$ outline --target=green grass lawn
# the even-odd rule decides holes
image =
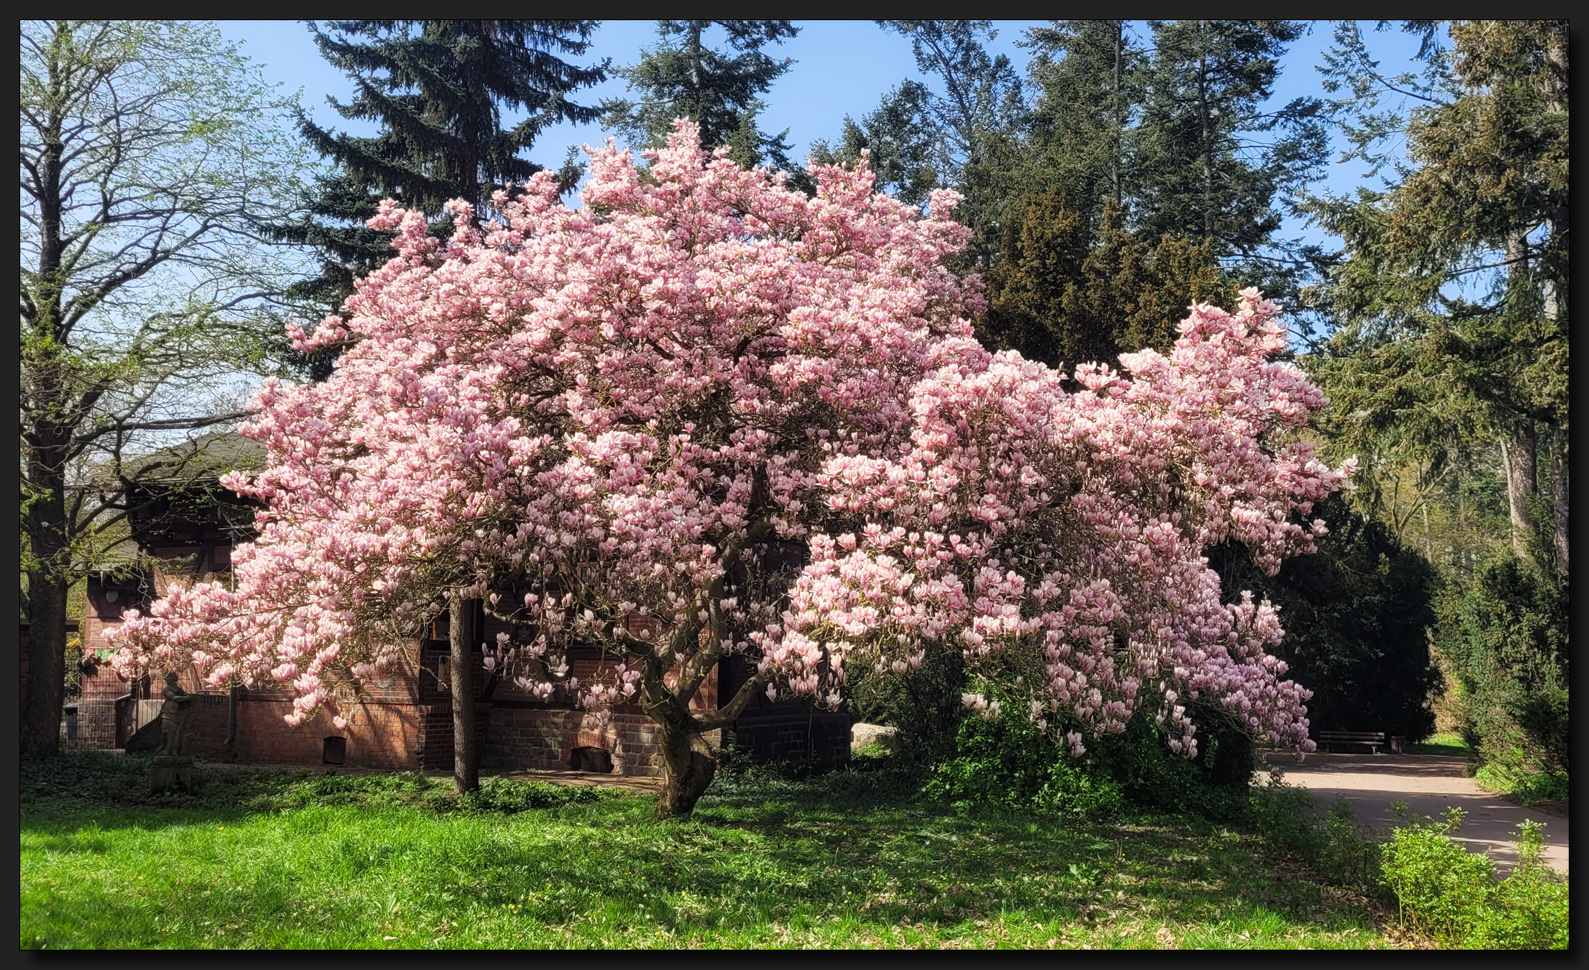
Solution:
[[[965,947],[1065,947],[1374,948],[1392,945],[1360,898],[1329,890],[1246,835],[1192,819],[1075,825],[989,813],[956,813],[900,795],[878,772],[849,771],[797,783],[766,774],[720,779],[691,818],[657,823],[649,797],[496,782],[479,798],[461,802],[423,776],[333,778],[210,769],[198,797],[145,795],[147,761],[82,755],[24,768],[21,825],[21,948]]]
[[[1472,751],[1459,734],[1447,732],[1434,734],[1421,743],[1411,744],[1408,748],[1408,753],[1431,755],[1472,756]]]

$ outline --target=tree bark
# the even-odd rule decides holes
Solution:
[[[1556,569],[1560,575],[1567,576],[1569,571],[1568,519],[1569,507],[1569,496],[1567,463],[1566,459],[1567,435],[1561,427],[1557,426],[1551,431],[1551,459],[1549,473],[1549,483],[1553,513],[1553,544]]]
[[[715,778],[716,762],[712,751],[699,733],[691,732],[667,720],[659,721],[662,728],[661,750],[666,768],[663,788],[658,800],[656,815],[658,819],[677,817],[689,814]]]
[[[1111,191],[1113,200],[1117,210],[1122,204],[1122,198],[1120,169],[1123,152],[1123,120],[1121,108],[1121,73],[1123,50],[1123,39],[1124,21],[1117,21],[1115,26],[1112,99],[1113,127],[1113,139],[1111,161]]]
[[[1208,92],[1207,42],[1206,33],[1200,32],[1199,39],[1202,45],[1198,62],[1198,106],[1201,131],[1201,159],[1202,163],[1204,243],[1210,243],[1214,236],[1214,201],[1212,151],[1212,138]],[[1200,20],[1200,27],[1205,26]]]
[[[1536,464],[1537,454],[1537,443],[1533,421],[1526,418],[1516,418],[1507,429],[1508,437],[1503,450],[1505,460],[1513,552],[1520,557],[1527,557],[1536,527],[1529,505],[1537,490]]]
[[[454,777],[456,791],[461,795],[479,788],[473,679],[472,644],[474,637],[474,615],[473,602],[454,596],[449,601],[450,678],[453,727]]]
[[[41,571],[29,573],[29,666],[22,723],[21,754],[29,756],[47,757],[58,753],[63,698],[66,610],[68,586],[65,581]]]

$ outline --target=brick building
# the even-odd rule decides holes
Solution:
[[[452,710],[445,667],[449,652],[445,616],[411,643],[406,666],[387,678],[362,684],[357,702],[342,709],[350,727],[340,732],[323,711],[310,723],[290,728],[283,718],[293,709],[290,690],[265,688],[204,689],[191,670],[180,671],[182,687],[197,694],[191,735],[194,752],[249,762],[333,763],[394,769],[446,769],[452,765]],[[86,658],[107,647],[103,634],[128,608],[145,608],[175,579],[224,579],[229,573],[232,548],[252,535],[253,506],[217,484],[221,471],[258,464],[260,446],[236,435],[213,435],[158,455],[129,490],[133,535],[140,552],[160,563],[90,576],[83,639]],[[663,772],[657,725],[634,705],[619,706],[602,731],[581,730],[582,713],[558,694],[543,702],[494,677],[478,661],[473,682],[481,687],[475,710],[482,766],[489,769],[564,769],[589,763],[575,749],[604,750],[616,774],[657,775]],[[847,714],[817,711],[804,703],[757,698],[735,724],[732,743],[755,757],[842,761],[848,758],[850,720]],[[129,683],[103,664],[84,673],[77,709],[77,743],[88,747],[123,748],[157,730],[160,680]],[[721,662],[691,703],[696,710],[709,710],[744,682],[747,672],[741,660]],[[570,652],[571,672],[583,681],[593,672],[601,654],[593,648]],[[476,640],[490,640],[505,626],[478,610],[475,618]]]

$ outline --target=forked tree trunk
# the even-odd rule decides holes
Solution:
[[[472,658],[471,648],[474,637],[474,617],[473,602],[454,596],[449,602],[449,629],[451,698],[453,723],[454,777],[456,790],[460,795],[479,788]]]
[[[656,815],[658,819],[672,818],[689,814],[715,778],[716,761],[708,745],[699,733],[691,733],[661,721],[662,731],[661,751],[666,769],[663,788],[658,800]]]

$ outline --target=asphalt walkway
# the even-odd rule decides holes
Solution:
[[[1286,782],[1308,789],[1326,808],[1340,796],[1350,800],[1359,821],[1386,832],[1396,823],[1389,808],[1394,800],[1405,802],[1413,814],[1433,819],[1440,818],[1449,807],[1463,808],[1466,821],[1451,837],[1471,851],[1486,851],[1495,862],[1498,872],[1505,873],[1516,863],[1517,824],[1527,819],[1545,823],[1543,860],[1562,873],[1568,872],[1568,818],[1537,808],[1524,808],[1484,789],[1465,774],[1466,758],[1454,756],[1424,755],[1312,753],[1299,765],[1294,755],[1269,753],[1265,760],[1282,770]]]

